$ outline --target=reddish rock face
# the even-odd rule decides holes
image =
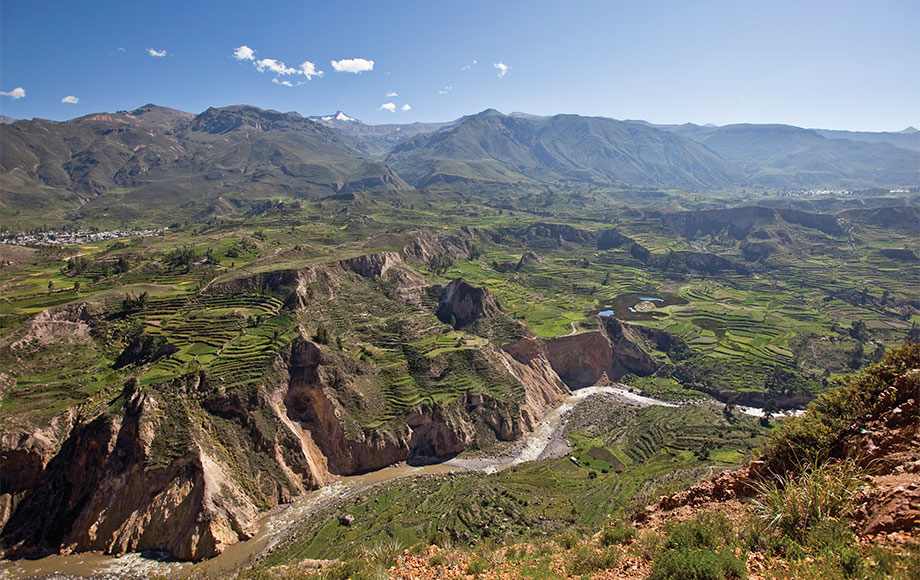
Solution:
[[[547,357],[556,372],[565,383],[571,388],[581,388],[596,384],[605,373],[611,378],[617,378],[614,373],[614,358],[613,347],[606,335],[598,331],[563,337],[547,341],[545,345]]]
[[[886,490],[871,500],[868,510],[870,515],[863,527],[864,533],[877,534],[915,530],[920,516],[920,485],[915,482]]]
[[[548,340],[544,346],[547,358],[555,371],[570,388],[580,388],[596,384],[605,377],[614,380],[618,379],[628,373],[647,375],[655,371],[657,366],[653,359],[640,347],[638,334],[643,332],[642,328],[624,324],[611,317],[605,319],[600,330]]]

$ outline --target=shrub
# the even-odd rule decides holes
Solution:
[[[386,540],[383,540],[372,546],[363,548],[359,554],[359,560],[365,562],[367,567],[379,573],[384,572],[397,563],[398,558],[406,547],[398,540],[391,538]]]
[[[663,548],[655,557],[650,577],[651,580],[719,580],[731,578],[744,578],[746,571],[745,561],[735,554],[735,536],[732,524],[724,514],[720,513],[702,513],[694,518],[674,526],[668,531]]]
[[[313,340],[319,344],[328,345],[330,340],[329,332],[323,324],[319,324],[313,337]]]
[[[482,573],[489,568],[489,564],[486,560],[482,558],[477,556],[470,561],[466,569],[466,573],[476,576]]]
[[[667,532],[665,543],[665,549],[714,549],[729,543],[734,539],[733,525],[723,512],[707,512],[702,513],[691,519],[671,527]]]
[[[725,549],[720,551],[700,549],[698,550],[672,549],[664,552],[660,557],[655,560],[650,576],[650,580],[721,580],[731,578],[744,578],[746,571],[745,562],[733,554],[731,550]]]
[[[587,544],[581,544],[569,553],[567,566],[569,573],[577,575],[587,574],[597,571],[610,569],[616,567],[619,561],[619,552],[614,548],[608,547],[604,548],[600,548]]]
[[[554,539],[558,544],[568,550],[570,550],[578,544],[580,536],[573,531],[567,531],[562,533],[557,534]]]
[[[428,563],[431,567],[439,566],[443,566],[446,562],[444,555],[440,553],[435,553],[429,558]]]
[[[600,539],[601,546],[609,546],[622,543],[629,540],[633,540],[636,536],[636,532],[634,528],[624,522],[620,521],[615,524],[604,529],[601,534]]]

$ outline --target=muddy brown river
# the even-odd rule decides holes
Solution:
[[[674,404],[632,393],[625,385],[589,387],[577,390],[558,407],[549,412],[508,454],[496,457],[474,459],[456,458],[444,463],[424,466],[396,465],[358,476],[346,476],[331,484],[307,494],[295,502],[274,508],[263,517],[258,532],[253,538],[230,546],[217,557],[198,563],[169,561],[157,558],[155,554],[134,553],[119,557],[89,553],[54,555],[32,560],[23,559],[11,561],[0,560],[0,578],[13,580],[44,577],[145,578],[158,575],[184,577],[192,574],[214,576],[234,570],[249,563],[284,537],[288,530],[330,502],[349,497],[379,483],[401,478],[468,470],[492,473],[516,464],[549,457],[548,453],[561,439],[567,413],[590,395],[611,394],[625,403],[643,406],[655,405],[670,406]]]

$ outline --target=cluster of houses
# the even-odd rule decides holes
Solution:
[[[53,231],[12,234],[0,237],[0,243],[24,246],[55,245],[80,244],[130,237],[155,235],[164,232],[167,228],[160,229],[95,231],[83,230],[74,232],[62,231]]]
[[[782,193],[781,196],[790,197],[816,196],[843,196],[852,194],[851,190],[814,189],[813,189],[797,189],[793,190],[787,190]]]

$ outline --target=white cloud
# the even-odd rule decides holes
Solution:
[[[157,50],[152,48],[148,48],[147,53],[152,57],[165,57],[167,54],[166,50]]]
[[[498,76],[499,78],[503,78],[511,68],[511,67],[507,65],[500,61],[493,64],[494,68],[499,69]]]
[[[392,92],[389,92],[384,96],[389,97],[397,97],[398,95],[398,93],[394,91],[390,91]]]
[[[0,91],[0,95],[5,96],[11,97],[13,99],[18,99],[25,98],[26,94],[25,90],[21,87],[17,87],[10,91]]]
[[[401,108],[402,111],[405,112],[411,110],[411,106],[408,104],[404,104]]]
[[[437,92],[440,94],[446,94],[451,91],[453,87],[451,86],[445,86],[445,87]]]
[[[395,103],[391,102],[386,103],[382,104],[378,110],[385,110],[390,112],[394,112],[396,111],[396,107]]]
[[[331,64],[334,70],[338,72],[347,72],[356,74],[365,71],[369,71],[373,69],[374,61],[361,58],[356,58],[352,59],[343,59],[338,61],[332,60]]]
[[[321,76],[324,74],[323,71],[317,71],[313,62],[305,61],[300,65],[300,74],[304,75],[309,81],[313,76]]]
[[[116,52],[122,53],[126,53],[126,50],[124,48],[120,47],[118,48],[117,48]]]
[[[287,67],[283,62],[273,59],[267,58],[256,61],[255,62],[256,69],[260,72],[270,71],[278,75],[288,75],[297,73],[298,69],[291,67]]]
[[[251,61],[255,59],[254,55],[255,51],[249,47],[245,45],[241,45],[235,49],[233,55],[235,59],[240,60],[246,60]]]
[[[305,76],[307,80],[311,80],[315,76],[323,76],[323,71],[317,70],[315,64],[309,61],[305,61],[298,67],[289,67],[284,62],[270,58],[255,60],[255,50],[245,45],[242,45],[234,49],[233,56],[237,61],[251,61],[258,72],[269,72],[276,75],[272,82],[285,86],[297,86],[304,83],[293,83],[289,81],[280,81],[279,76],[296,75]]]
[[[466,71],[471,70],[474,66],[478,64],[478,60],[474,59],[471,64],[463,65],[465,66],[461,67],[461,71]]]
[[[62,98],[61,103],[74,104],[78,104],[79,102],[79,98],[71,95],[72,96],[66,96]]]

